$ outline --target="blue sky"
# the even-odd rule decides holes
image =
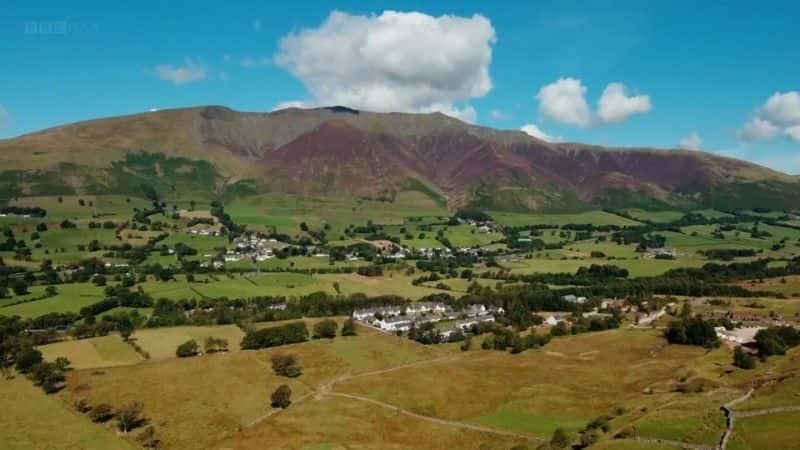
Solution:
[[[0,17],[0,139],[66,123],[101,117],[183,106],[218,104],[245,111],[268,111],[285,102],[310,106],[335,102],[368,109],[419,111],[440,110],[491,127],[528,130],[547,138],[614,146],[691,147],[751,160],[787,172],[800,174],[800,34],[796,28],[800,2],[673,1],[409,2],[243,2],[196,1],[184,6],[141,1],[127,5],[104,2],[7,2]]]

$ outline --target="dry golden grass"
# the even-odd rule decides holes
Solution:
[[[69,374],[67,387],[60,396],[69,404],[86,397],[92,404],[107,402],[115,406],[137,401],[144,403],[145,413],[150,419],[167,448],[197,449],[210,447],[213,443],[227,438],[243,427],[272,410],[269,404],[269,396],[279,384],[289,383],[295,399],[309,392],[311,387],[317,387],[343,375],[386,368],[399,364],[430,358],[439,354],[435,349],[390,336],[373,334],[364,330],[361,336],[315,341],[259,351],[233,351],[227,354],[217,354],[191,358],[173,358],[147,362],[133,366],[95,370],[80,370]],[[304,374],[295,380],[278,377],[271,372],[270,357],[278,352],[296,354]]]
[[[144,360],[130,345],[122,341],[121,337],[115,333],[107,336],[80,340],[73,340],[54,343],[39,347],[45,360],[53,361],[58,357],[67,357],[71,362],[71,368],[80,369],[109,367],[136,364]]]
[[[508,449],[525,440],[441,425],[417,419],[392,411],[351,399],[324,396],[295,405],[263,422],[215,445],[216,449],[408,449],[416,448],[435,449]]]

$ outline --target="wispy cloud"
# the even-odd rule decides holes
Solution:
[[[176,85],[182,85],[204,80],[207,78],[207,72],[205,68],[195,63],[192,59],[187,57],[182,66],[174,66],[167,64],[157,66],[155,69],[158,78],[165,81],[169,81]]]

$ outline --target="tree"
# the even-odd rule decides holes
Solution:
[[[291,401],[291,390],[289,386],[285,384],[278,387],[271,395],[271,406],[274,408],[280,408],[285,409],[290,405]]]
[[[18,351],[15,357],[17,370],[22,373],[29,373],[38,365],[43,362],[42,354],[36,349],[30,346],[26,346]]]
[[[463,342],[460,347],[461,351],[468,351],[471,349],[472,345],[472,336],[471,334],[467,334]]]
[[[58,294],[58,289],[54,286],[47,286],[45,290],[45,292],[46,296],[51,297],[52,297]]]
[[[19,296],[28,294],[28,287],[26,283],[22,280],[16,280],[12,285],[12,289],[15,294],[15,295]]]
[[[332,339],[336,337],[338,326],[335,320],[330,319],[326,319],[316,323],[313,328],[314,333],[313,336],[316,339],[323,338]]]
[[[37,223],[36,230],[39,232],[44,232],[48,230],[46,223],[42,222],[41,221],[38,225]]]
[[[300,376],[302,372],[301,368],[297,364],[297,357],[293,354],[275,354],[271,359],[273,371],[277,375],[292,378]]]
[[[342,325],[341,334],[343,336],[355,336],[356,334],[355,322],[352,318],[348,318]]]
[[[112,406],[106,403],[101,403],[92,408],[89,415],[91,421],[97,423],[101,423],[106,422],[114,417],[114,411]]]
[[[127,315],[121,315],[117,321],[117,330],[120,334],[123,339],[127,342],[134,330],[134,325],[130,319]]]
[[[197,342],[193,339],[191,339],[178,346],[176,350],[176,356],[180,358],[187,357],[191,357],[197,355],[198,351],[198,346]]]
[[[561,428],[557,428],[554,432],[552,436],[550,441],[550,445],[552,448],[561,449],[567,448],[571,445],[571,441],[568,435],[565,430]]]
[[[54,362],[55,366],[61,371],[65,371],[68,370],[71,363],[69,359],[65,357],[57,357]]]
[[[756,364],[756,358],[748,352],[744,350],[741,346],[737,346],[734,350],[733,361],[733,365],[740,368],[748,370],[755,368]]]
[[[124,406],[116,411],[117,423],[117,427],[121,432],[125,433],[139,426],[145,422],[145,420],[141,414],[143,409],[142,403],[135,402]]]

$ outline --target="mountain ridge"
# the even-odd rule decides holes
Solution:
[[[4,197],[50,193],[111,193],[123,187],[116,178],[126,178],[125,190],[138,178],[145,183],[165,184],[163,166],[174,166],[173,179],[199,169],[207,179],[183,180],[186,189],[192,184],[203,185],[202,196],[242,195],[268,191],[315,195],[389,199],[412,186],[455,207],[476,204],[497,209],[543,210],[632,205],[658,207],[728,206],[753,207],[764,204],[785,209],[800,201],[800,179],[751,163],[705,152],[646,148],[612,148],[568,142],[549,143],[515,130],[500,130],[466,123],[440,113],[378,113],[335,107],[309,109],[291,108],[265,113],[236,111],[219,105],[164,110],[67,124],[0,141],[0,171],[8,180],[0,185]],[[146,174],[148,163],[156,176]],[[140,155],[151,155],[149,163]],[[42,177],[53,179],[43,184]],[[174,184],[169,190],[179,193]]]

